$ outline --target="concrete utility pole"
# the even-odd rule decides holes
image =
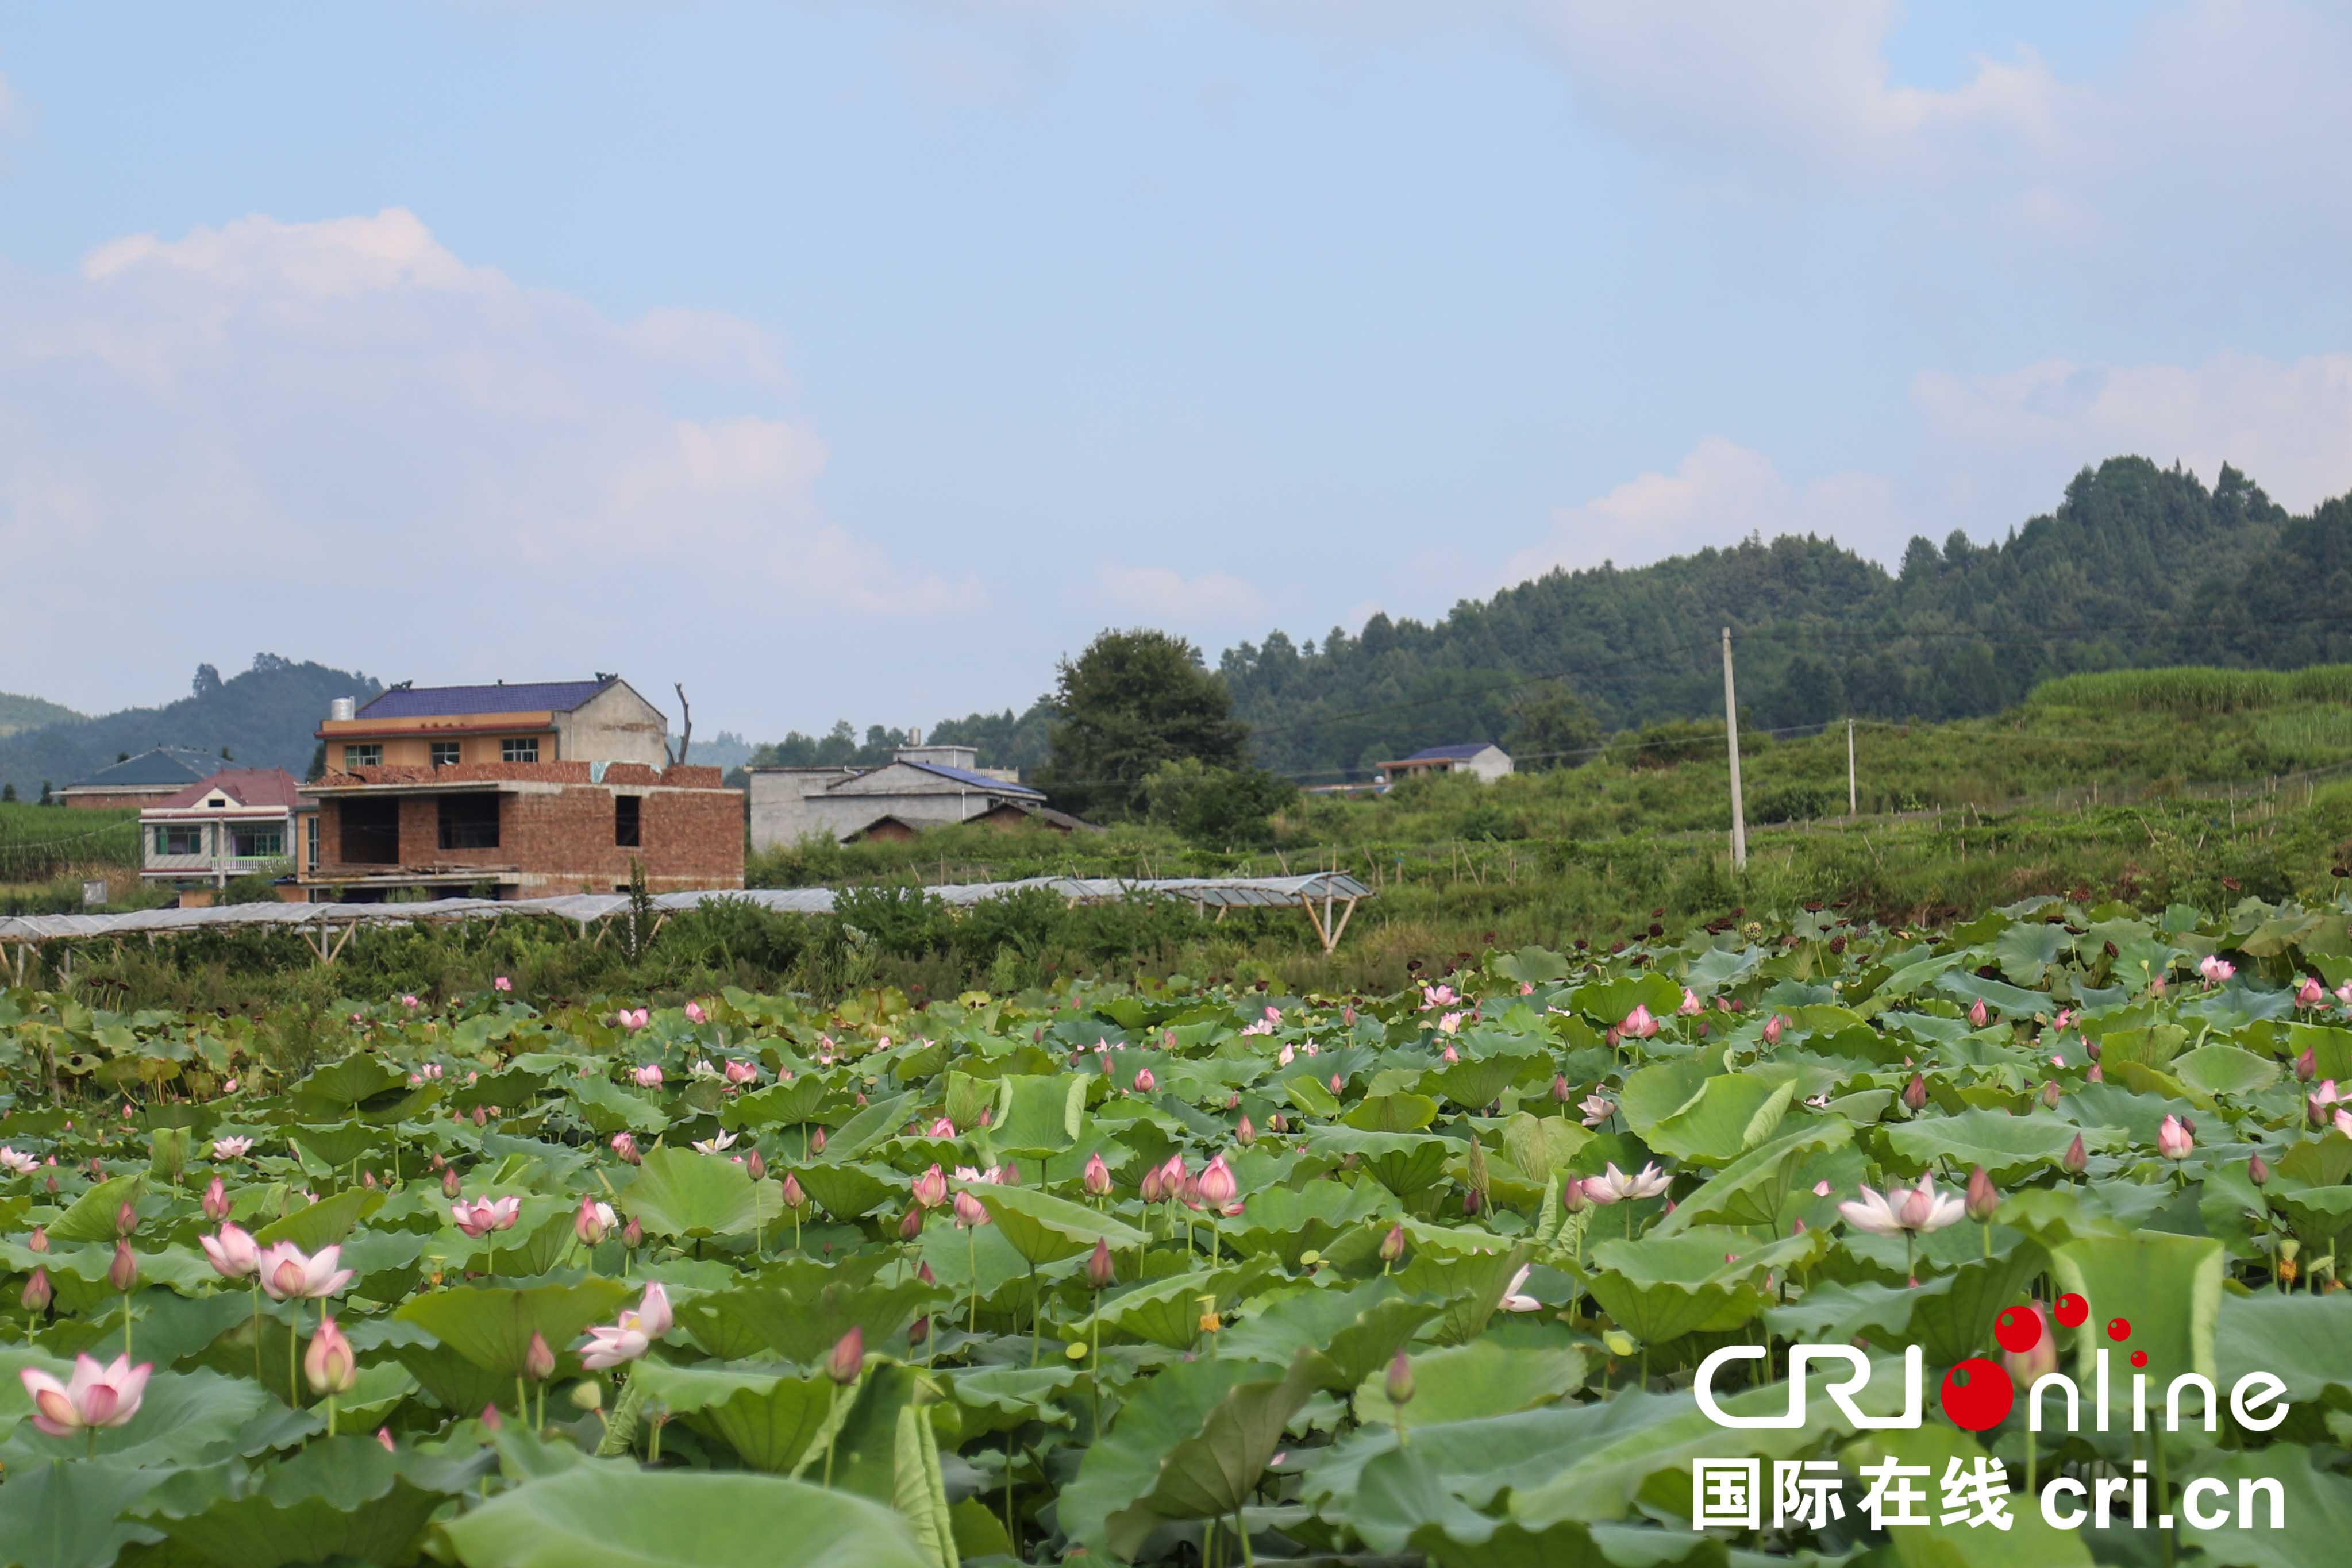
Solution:
[[[1734,872],[1744,873],[1748,860],[1744,820],[1731,635],[1728,626],[1722,628],[1723,665],[1732,819],[1731,851]]]
[[[1847,726],[1849,776],[1849,818],[1858,815],[1858,796],[1855,762],[1854,727],[1853,721],[1850,717]]]

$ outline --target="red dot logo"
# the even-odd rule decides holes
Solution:
[[[2128,1339],[2132,1332],[2131,1325],[2126,1318],[2118,1316],[2110,1320],[2105,1326],[2105,1333],[2110,1340],[2119,1343]]]
[[[2002,1350],[2020,1354],[2029,1352],[2040,1343],[2043,1334],[2040,1313],[2029,1306],[2012,1306],[2002,1311],[1996,1319],[1995,1338]]]
[[[2054,1305],[2054,1315],[2060,1325],[2070,1328],[2078,1327],[2087,1321],[2089,1308],[2086,1299],[2076,1292],[2068,1292],[2059,1296]]]
[[[2144,1368],[2147,1364],[2148,1357],[2145,1351],[2134,1351],[2130,1356],[2130,1363],[2136,1368]]]
[[[2014,1404],[2015,1391],[2010,1377],[1999,1364],[1986,1358],[1972,1357],[1957,1364],[1944,1377],[1938,1394],[1947,1416],[1958,1427],[1971,1431],[1984,1431],[1997,1425],[2007,1416]]]

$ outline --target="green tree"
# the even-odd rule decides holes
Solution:
[[[1213,768],[1192,757],[1161,764],[1144,781],[1143,792],[1150,820],[1171,826],[1193,843],[1212,848],[1263,845],[1272,839],[1270,818],[1296,802],[1299,791],[1291,780],[1254,767]]]
[[[1154,630],[1106,630],[1076,659],[1059,663],[1048,760],[1036,781],[1063,809],[1101,819],[1135,817],[1146,808],[1146,781],[1163,763],[1191,758],[1212,768],[1244,768],[1247,727],[1232,716],[1232,697],[1222,679],[1203,666],[1199,650],[1182,638]]]
[[[16,788],[12,782],[0,786],[0,803],[15,803],[17,799]]]
[[[1580,698],[1561,683],[1547,683],[1525,695],[1514,707],[1511,726],[1501,742],[1521,771],[1580,766],[1589,759],[1604,737],[1603,727]]]

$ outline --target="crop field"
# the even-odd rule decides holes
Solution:
[[[908,1565],[998,1563],[2290,1564],[2336,1561],[2352,1515],[2352,1306],[2336,1276],[2352,1201],[2352,901],[2133,908],[2036,896],[1939,929],[1868,924],[1832,905],[1592,948],[1493,950],[1391,996],[1285,995],[1279,987],[1097,979],[917,1002],[886,986],[832,1003],[740,989],[554,999],[508,976],[463,1000],[380,994],[336,1002],[338,1051],[289,1051],[286,1020],[212,1011],[98,1011],[74,991],[0,990],[0,1560],[31,1565],[388,1563]]]

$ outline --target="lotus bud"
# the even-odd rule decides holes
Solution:
[[[454,1199],[458,1197],[461,1190],[461,1185],[457,1172],[453,1166],[444,1170],[441,1186],[445,1197]]]
[[[2330,1119],[2327,1106],[2315,1095],[2305,1095],[2305,1110],[2307,1125],[2314,1129],[2324,1128]]]
[[[2000,1198],[1983,1166],[1974,1166],[1967,1185],[1965,1198],[1965,1210],[1970,1219],[1981,1223],[1988,1222],[1999,1206]]]
[[[625,1163],[634,1165],[641,1163],[642,1157],[635,1140],[632,1134],[625,1131],[613,1135],[610,1145],[616,1156]]]
[[[1199,1180],[1200,1197],[1211,1207],[1221,1211],[1233,1201],[1237,1190],[1237,1183],[1221,1154],[1212,1158],[1201,1174]]]
[[[1016,1186],[1020,1185],[1020,1176],[1017,1161],[1009,1160],[994,1169],[991,1179],[1000,1185]]]
[[[1098,1239],[1086,1266],[1087,1276],[1091,1286],[1097,1291],[1107,1289],[1115,1280],[1114,1261],[1105,1240]]]
[[[1345,1091],[1345,1082],[1341,1076],[1335,1072],[1329,1080],[1329,1090],[1336,1096],[1343,1094]]]
[[[356,1384],[356,1362],[354,1351],[331,1316],[322,1316],[317,1330],[312,1335],[302,1362],[305,1377],[314,1392],[322,1395],[348,1393]]]
[[[1147,1170],[1140,1178],[1139,1185],[1139,1194],[1143,1204],[1151,1205],[1164,1201],[1166,1195],[1166,1182],[1162,1167],[1155,1166]]]
[[[797,1209],[806,1201],[804,1193],[797,1180],[795,1174],[788,1172],[782,1181],[782,1197],[787,1208]]]
[[[46,1177],[45,1186],[46,1191],[51,1194],[56,1194],[59,1189],[57,1177],[53,1172]]]
[[[2041,1103],[2046,1107],[2054,1109],[2059,1103],[2062,1096],[2059,1085],[2054,1080],[2045,1082],[2040,1095]]]
[[[898,1237],[903,1241],[912,1241],[920,1236],[922,1228],[923,1208],[919,1204],[910,1204],[905,1212],[898,1228]]]
[[[2104,1072],[2101,1065],[2095,1062],[2087,1070],[2085,1074],[2086,1082],[2094,1083],[2104,1082]]]
[[[1903,1090],[1901,1099],[1906,1108],[1916,1113],[1924,1110],[1928,1099],[1927,1087],[1922,1074],[1915,1072]]]
[[[574,1225],[575,1237],[583,1246],[592,1247],[598,1245],[612,1228],[614,1217],[610,1207],[598,1202],[591,1196],[583,1195],[575,1213]]]
[[[50,1244],[44,1226],[36,1226],[32,1231],[27,1241],[28,1249],[37,1253],[47,1253],[49,1249]]]
[[[2315,1051],[2307,1046],[2295,1060],[2294,1066],[2294,1076],[2299,1082],[2309,1082],[2315,1075],[2316,1070]]]
[[[945,1201],[948,1190],[947,1179],[940,1164],[934,1163],[914,1178],[911,1186],[911,1195],[916,1204],[924,1208],[935,1207]]]
[[[826,1130],[821,1125],[813,1131],[807,1146],[812,1154],[819,1154],[824,1152],[826,1146],[827,1138]]]
[[[758,1181],[765,1179],[767,1168],[763,1155],[755,1147],[750,1154],[746,1162],[746,1169],[752,1180]]]
[[[2085,1037],[2084,1044],[2086,1056],[2089,1061],[2095,1062],[2102,1061],[2102,1048],[2099,1043]]]
[[[854,1326],[838,1340],[828,1355],[827,1375],[838,1385],[845,1386],[855,1383],[860,1375],[864,1355],[862,1328]]]
[[[1150,1070],[1147,1067],[1138,1071],[1133,1079],[1133,1088],[1137,1093],[1150,1093],[1156,1088],[1156,1081]]]
[[[1244,1148],[1251,1146],[1256,1139],[1255,1128],[1247,1114],[1244,1113],[1238,1120],[1235,1130],[1236,1142]]]
[[[1465,1217],[1475,1217],[1481,1210],[1481,1196],[1477,1188],[1472,1187],[1465,1190],[1463,1201],[1463,1207]]]
[[[535,1331],[528,1344],[523,1363],[523,1375],[532,1382],[543,1382],[552,1375],[556,1368],[556,1358],[542,1333]]]
[[[1343,1007],[1341,1013],[1341,1019],[1344,1027],[1352,1029],[1357,1021],[1357,1013],[1355,1009],[1352,1005]]]
[[[1269,1131],[1277,1134],[1282,1134],[1287,1130],[1286,1119],[1282,1113],[1276,1112],[1269,1117]]]
[[[625,1248],[634,1249],[642,1245],[643,1239],[642,1225],[636,1217],[632,1216],[622,1228],[621,1237]]]
[[[1580,1212],[1589,1207],[1589,1197],[1581,1180],[1570,1179],[1563,1184],[1560,1191],[1559,1203],[1563,1212],[1571,1215]]]
[[[919,1314],[908,1328],[908,1338],[910,1348],[919,1348],[926,1343],[929,1334],[931,1323],[930,1314]]]
[[[1106,1197],[1111,1190],[1112,1184],[1108,1168],[1097,1151],[1089,1155],[1082,1173],[1082,1188],[1088,1196],[1098,1197]],[[1244,1116],[1244,1125],[1248,1122]]]
[[[2058,1370],[2059,1359],[2053,1322],[2037,1303],[2029,1303],[2015,1310],[2032,1314],[2040,1325],[2040,1332],[2033,1344],[2023,1352],[2003,1352],[2000,1361],[2017,1390],[2022,1393],[2030,1390],[2036,1380]]]
[[[1572,1090],[1564,1073],[1556,1073],[1550,1086],[1550,1098],[1557,1103],[1565,1103],[1571,1097]]]
[[[1767,1045],[1777,1046],[1783,1033],[1783,1021],[1781,1017],[1776,1013],[1767,1020],[1762,1032],[1762,1037]]]
[[[1985,1027],[1989,1019],[1989,1013],[1983,999],[1978,998],[1969,1008],[1967,1015],[1968,1020],[1972,1028],[1980,1029]]]
[[[139,1279],[138,1260],[125,1240],[118,1240],[108,1273],[109,1281],[118,1292],[127,1293],[134,1288]]]
[[[115,1228],[119,1238],[130,1236],[137,1228],[138,1219],[136,1208],[127,1200],[119,1207],[115,1218]]]
[[[1393,1225],[1383,1237],[1378,1249],[1379,1256],[1384,1264],[1393,1263],[1402,1258],[1405,1250],[1406,1241],[1405,1234],[1401,1225]]]
[[[969,1191],[960,1191],[955,1196],[952,1206],[953,1221],[960,1227],[970,1228],[989,1223],[987,1209]]]
[[[45,1266],[37,1265],[23,1289],[20,1299],[22,1304],[28,1312],[37,1314],[45,1312],[52,1301],[54,1292],[53,1286]]]
[[[2247,1164],[2247,1174],[2250,1183],[2258,1188],[2266,1186],[2272,1171],[2258,1151],[2250,1154]]]
[[[1402,1406],[1411,1402],[1415,1391],[1415,1380],[1410,1358],[1401,1348],[1391,1360],[1384,1379],[1384,1392],[1388,1401],[1392,1406]]]
[[[2082,1135],[2078,1133],[2074,1138],[2062,1157],[2062,1168],[2071,1175],[2081,1175],[2087,1167],[2087,1154]]]
[[[495,1432],[502,1428],[503,1419],[495,1404],[485,1405],[478,1418],[482,1426],[488,1430]]]
[[[2185,1160],[2194,1148],[2194,1139],[2191,1124],[2178,1117],[2167,1115],[2160,1124],[2157,1136],[2158,1152],[2164,1158],[2177,1162]]]

